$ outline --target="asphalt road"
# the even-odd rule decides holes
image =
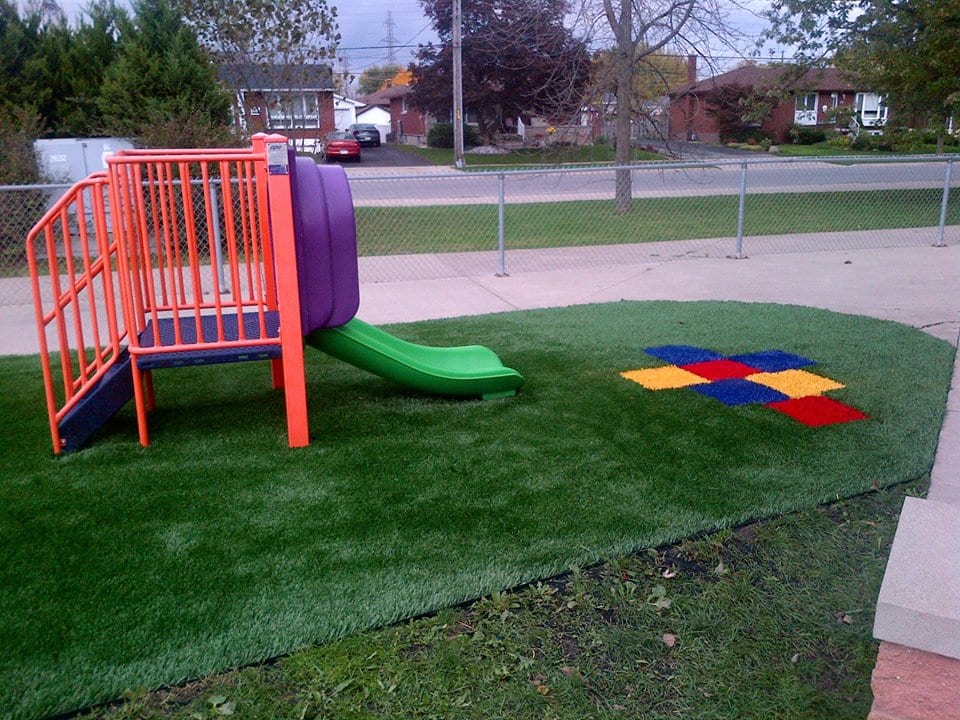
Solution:
[[[716,195],[738,193],[743,180],[748,194],[765,193],[927,188],[943,188],[946,162],[917,162],[840,164],[823,160],[798,163],[780,162],[749,164],[744,177],[741,160],[717,160],[702,165],[673,168],[647,166],[633,171],[633,193],[635,197]],[[378,176],[372,165],[355,174],[348,168],[354,200],[359,205],[395,204],[408,205],[496,203],[500,190],[500,181],[496,174],[454,171],[448,168],[411,167],[409,174],[397,170]],[[506,173],[502,181],[507,202],[536,202],[612,198],[614,190],[614,173],[607,169],[574,170],[570,168],[543,173]]]

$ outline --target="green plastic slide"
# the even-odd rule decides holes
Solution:
[[[305,343],[357,367],[412,388],[432,394],[463,396],[477,396],[485,400],[515,395],[524,380],[520,373],[503,365],[496,353],[484,346],[432,347],[408,342],[355,318],[341,327],[317,330],[306,336]]]

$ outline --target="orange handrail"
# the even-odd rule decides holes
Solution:
[[[284,387],[290,447],[309,443],[292,199],[286,137],[257,135],[248,149],[124,150],[107,159],[108,170],[78,183],[43,216],[27,237],[27,251],[33,289],[50,428],[55,453],[63,447],[58,424],[118,360],[124,350],[129,353],[140,440],[148,445],[147,412],[153,401],[151,372],[138,367],[144,358],[179,353],[280,345],[280,358],[272,361],[274,387]],[[217,266],[215,242],[223,246],[223,265]],[[172,328],[173,339],[161,335],[160,326]],[[44,254],[52,271],[45,275],[41,268]],[[54,371],[54,349],[59,353],[59,373]],[[143,339],[146,329],[153,328],[148,342]],[[215,328],[205,336],[203,327]]]

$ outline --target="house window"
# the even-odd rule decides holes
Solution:
[[[886,124],[887,118],[887,108],[885,95],[873,93],[857,93],[856,98],[856,104],[857,120],[862,126],[869,127],[880,127]]]
[[[278,93],[269,95],[266,98],[269,127],[273,129],[283,129],[303,127],[317,127],[319,119],[318,106],[318,99],[316,93]]]
[[[402,97],[401,100],[401,113],[405,113],[404,114],[408,112],[408,108],[407,101],[406,97]]]
[[[818,93],[815,92],[797,96],[795,102],[795,113],[794,122],[798,125],[817,125],[817,109]]]

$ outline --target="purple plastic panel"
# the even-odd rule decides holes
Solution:
[[[306,335],[316,329],[326,327],[334,308],[332,288],[332,272],[330,230],[326,204],[322,200],[323,190],[316,162],[309,158],[291,157],[291,177],[296,233],[296,247],[300,296],[302,332]]]
[[[360,306],[356,228],[352,197],[346,174],[340,166],[316,166],[321,182],[326,214],[329,223],[330,255],[332,270],[332,284],[333,310],[326,322],[325,327],[339,327],[351,321]]]

